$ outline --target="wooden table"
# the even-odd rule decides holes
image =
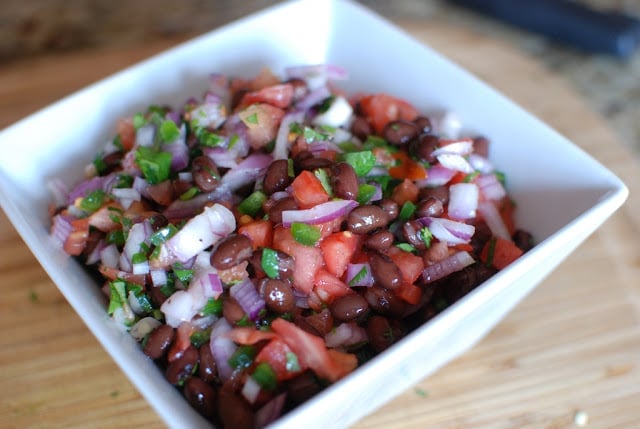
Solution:
[[[630,200],[477,346],[353,427],[358,428],[569,428],[588,422],[588,428],[640,428],[640,215],[640,171],[636,160],[622,148],[602,119],[588,109],[567,84],[502,42],[480,37],[464,29],[433,24],[404,22],[407,30],[468,68],[559,130],[617,173],[631,188]],[[122,374],[47,277],[4,215],[0,214],[0,428],[139,427],[162,427],[162,422]],[[95,80],[177,42],[170,40],[141,47],[92,51],[30,59],[0,67],[0,126],[5,126],[27,114]]]

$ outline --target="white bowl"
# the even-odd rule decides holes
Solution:
[[[517,224],[533,234],[538,244],[528,253],[383,354],[276,422],[272,427],[344,427],[358,420],[472,346],[601,224],[623,203],[629,191],[617,177],[558,133],[462,69],[358,4],[346,1],[307,1],[282,4],[204,35],[96,83],[5,129],[0,135],[0,152],[12,154],[0,160],[0,204],[48,274],[111,356],[170,427],[204,427],[208,425],[167,382],[151,360],[140,351],[138,344],[109,320],[99,289],[84,269],[50,242],[47,206],[50,199],[45,183],[54,176],[71,183],[82,178],[82,169],[113,130],[116,120],[153,104],[178,105],[190,95],[201,94],[211,71],[250,77],[265,65],[278,72],[290,64],[335,63],[350,71],[347,91],[387,92],[407,99],[422,111],[449,110],[457,112],[465,127],[492,139],[492,160],[507,176],[509,192],[518,205]]]

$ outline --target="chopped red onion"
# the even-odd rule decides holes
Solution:
[[[462,139],[456,141],[450,142],[443,145],[433,151],[432,155],[436,157],[443,154],[448,154],[464,156],[471,154],[473,151],[473,143],[471,139]]]
[[[67,186],[62,180],[58,178],[54,178],[47,182],[47,186],[53,198],[54,203],[56,207],[61,207],[67,205],[67,196],[69,192],[69,188]]]
[[[451,219],[458,220],[463,220],[470,219],[475,217],[478,204],[479,194],[479,190],[477,185],[473,183],[457,183],[449,187],[449,191],[448,214]]]
[[[193,217],[172,237],[162,245],[157,259],[152,260],[152,268],[158,268],[168,266],[176,262],[186,262],[203,250],[214,244],[234,231],[236,224],[234,215],[229,209],[220,204],[214,204],[213,206],[205,207],[203,212]]]
[[[214,73],[216,74],[211,74],[209,82],[209,90],[205,99],[206,101],[209,95],[209,94],[217,96],[222,104],[228,108],[230,107],[231,98],[230,91],[229,79],[224,74]]]
[[[201,104],[190,112],[190,122],[192,126],[205,128],[216,129],[223,124],[226,119],[226,108],[220,104],[220,98],[211,94],[207,94],[205,97],[205,103]]]
[[[100,239],[93,249],[89,254],[86,259],[85,262],[86,265],[91,265],[101,261],[101,256],[100,256],[102,251],[107,245],[103,239]]]
[[[346,215],[358,205],[357,201],[353,200],[335,200],[319,204],[309,209],[299,210],[286,210],[282,212],[282,220],[283,226],[288,227],[294,222],[298,222],[310,224],[318,224],[334,220],[342,216]]]
[[[425,217],[418,219],[422,224],[428,227],[434,237],[451,245],[468,243],[471,239],[475,231],[475,227],[472,225],[443,218],[431,217]]]
[[[67,200],[67,204],[73,204],[77,198],[82,198],[93,192],[97,190],[102,190],[105,179],[105,176],[96,176],[81,182],[71,190],[68,195]]]
[[[175,291],[161,306],[160,309],[165,316],[165,320],[167,324],[175,328],[176,328],[183,322],[188,322],[197,314],[197,310],[195,308],[193,294],[183,290]]]
[[[331,96],[331,92],[326,85],[322,85],[317,88],[311,91],[301,100],[296,104],[297,108],[303,111],[307,111],[314,106],[320,104],[326,99]]]
[[[134,201],[141,201],[141,194],[137,189],[133,188],[112,188],[111,193],[120,203],[124,209],[128,209],[133,202]]]
[[[350,263],[347,265],[346,278],[346,282],[349,286],[354,287],[359,286],[370,287],[374,285],[374,280],[371,269],[370,265],[367,263]]]
[[[62,249],[66,241],[71,233],[73,229],[70,219],[59,214],[53,217],[52,221],[52,225],[50,234],[55,244]]]
[[[498,201],[502,199],[507,196],[507,193],[501,182],[498,179],[495,174],[482,174],[475,178],[475,182],[478,186],[481,194],[485,199],[489,200]]]
[[[325,342],[327,347],[332,348],[343,346],[348,346],[353,345],[367,341],[368,337],[365,329],[352,322],[353,323],[342,323],[325,335]]]
[[[255,415],[255,428],[264,428],[269,424],[275,421],[281,415],[285,402],[286,396],[286,392],[278,395],[269,401],[259,409],[257,411]]]
[[[134,254],[140,252],[142,244],[148,241],[151,232],[150,225],[148,225],[148,220],[143,222],[134,224],[129,231],[119,262],[120,269],[131,273],[133,268],[131,260]],[[145,274],[149,271],[147,266],[147,271],[139,274]],[[147,226],[144,226],[146,222]]]
[[[247,278],[232,286],[229,291],[231,296],[235,299],[249,317],[250,319],[255,321],[258,317],[260,312],[265,308],[265,301],[258,293],[253,282]]]
[[[426,283],[430,283],[445,277],[455,272],[459,271],[475,262],[472,256],[466,251],[460,251],[448,257],[424,268],[423,273],[423,278]]]
[[[116,245],[112,243],[107,246],[101,250],[100,255],[100,260],[103,266],[110,268],[117,268],[120,257],[120,253]]]
[[[287,159],[289,156],[289,140],[290,128],[292,124],[303,122],[305,115],[304,111],[297,111],[295,112],[285,114],[280,124],[276,137],[273,155],[274,160],[283,159]]]
[[[446,168],[453,170],[460,171],[464,173],[470,174],[474,172],[473,168],[466,159],[462,156],[457,154],[444,153],[436,157],[439,163]]]
[[[426,187],[432,187],[441,186],[447,184],[453,177],[457,173],[454,169],[447,168],[439,164],[437,164],[430,167],[427,171],[427,178],[416,181],[416,185],[421,188]]]
[[[491,173],[496,170],[490,160],[485,157],[475,153],[473,153],[468,156],[468,160],[471,166],[477,171],[483,174],[487,174]]]
[[[493,202],[489,201],[481,201],[478,206],[478,211],[484,220],[494,236],[500,238],[511,241],[512,240],[507,227],[504,222],[497,208]]]
[[[236,166],[227,172],[222,178],[219,185],[225,187],[230,190],[234,191],[244,186],[254,182],[265,173],[273,158],[269,155],[260,153],[255,153],[250,155]]]
[[[337,96],[326,111],[316,116],[313,120],[313,124],[317,125],[335,127],[339,127],[346,126],[351,120],[353,113],[353,108],[347,99],[342,96]]]
[[[228,150],[222,147],[216,147],[212,148],[208,147],[203,148],[203,153],[214,161],[214,162],[218,167],[229,168],[234,168],[238,165],[237,160],[237,154],[233,151]]]
[[[210,349],[215,362],[219,377],[220,377],[223,382],[229,379],[233,373],[233,370],[228,362],[231,357],[237,348],[234,342],[228,338],[226,338],[224,334],[231,331],[232,327],[224,317],[219,319],[213,324],[210,337]]]
[[[183,123],[180,127],[178,137],[173,141],[162,144],[162,150],[171,154],[172,157],[171,162],[171,169],[174,171],[179,171],[187,167],[189,162],[189,149],[186,143],[186,125]]]
[[[288,67],[285,69],[285,73],[288,78],[296,78],[305,80],[310,90],[313,90],[326,84],[329,80],[344,80],[348,78],[348,72],[339,66],[326,64],[319,64],[317,65],[309,65]]]

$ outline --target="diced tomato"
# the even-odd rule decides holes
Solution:
[[[450,249],[454,249],[457,251],[462,251],[473,252],[473,250],[474,250],[472,245],[468,243],[460,243],[450,247],[452,248]]]
[[[407,284],[411,284],[415,283],[422,273],[424,269],[424,263],[422,258],[409,252],[404,251],[392,245],[388,252],[388,255],[399,268],[401,272],[403,283]]]
[[[288,345],[278,337],[272,340],[262,348],[255,358],[255,362],[260,363],[268,363],[274,371],[278,381],[288,380],[306,370],[307,366],[302,363]],[[300,370],[296,370],[291,359],[296,359]]]
[[[271,141],[275,139],[281,121],[285,113],[284,110],[266,103],[253,104],[238,112],[239,117],[247,128],[246,139],[253,149],[259,149],[265,146]]]
[[[393,189],[391,197],[399,206],[402,206],[404,203],[409,201],[414,203],[417,202],[419,194],[419,189],[413,181],[408,179],[405,179]]]
[[[269,67],[263,67],[260,71],[252,80],[248,82],[248,88],[254,91],[280,83],[280,79],[273,72]]]
[[[427,178],[427,171],[424,166],[409,157],[407,153],[403,151],[399,151],[393,154],[393,158],[395,159],[397,164],[393,167],[389,168],[389,175],[394,178],[399,179],[421,180]]]
[[[414,284],[410,284],[404,283],[399,288],[394,291],[396,296],[397,296],[406,302],[414,305],[419,303],[421,299],[423,294],[423,290],[418,286]]]
[[[75,256],[80,255],[85,248],[89,235],[89,221],[87,217],[82,219],[78,219],[71,221],[72,230],[68,237],[67,237],[63,246],[64,251],[70,255],[74,255]]]
[[[514,213],[516,207],[514,202],[510,198],[506,197],[502,200],[502,204],[499,209],[500,214],[505,225],[510,235],[513,236],[516,228],[515,225]]]
[[[516,246],[514,242],[500,238],[494,237],[486,243],[480,254],[480,258],[485,264],[489,264],[498,269],[503,269],[522,255],[523,251]]]
[[[314,280],[315,289],[314,290],[320,299],[325,303],[330,303],[336,298],[352,292],[348,285],[339,279],[322,266],[316,273]]]
[[[259,219],[257,220],[253,220],[243,225],[238,228],[238,233],[246,236],[250,238],[254,250],[265,247],[271,247],[273,239],[273,223],[269,220]]]
[[[327,270],[337,278],[341,278],[345,272],[358,246],[359,240],[358,236],[348,231],[340,231],[332,234],[324,238],[320,243],[320,245]]]
[[[319,179],[310,171],[305,170],[298,175],[293,181],[291,185],[292,191],[292,195],[299,207],[304,209],[329,201],[329,196]]]
[[[128,272],[122,271],[116,268],[108,267],[100,264],[99,269],[100,274],[102,275],[107,279],[112,281],[117,279],[121,279],[141,286],[145,286],[146,282],[146,275],[142,274],[133,274]]]
[[[191,345],[191,336],[196,329],[194,325],[189,322],[182,322],[177,328],[175,333],[175,337],[168,351],[167,358],[168,362],[172,362],[181,357],[186,349]]]
[[[293,86],[290,84],[279,84],[246,93],[242,98],[239,104],[241,108],[248,106],[255,103],[266,103],[273,106],[284,109],[290,105],[293,98]]]
[[[335,349],[327,349],[327,354],[328,352],[330,358],[340,370],[339,372],[346,375],[355,370],[358,365],[357,358],[355,354],[343,352]]]
[[[318,270],[324,263],[321,250],[318,247],[306,246],[299,243],[294,239],[289,228],[279,226],[274,230],[273,241],[273,248],[286,253],[294,259],[294,271],[293,275],[294,287],[302,293],[309,294],[313,289],[315,276]]]
[[[134,145],[136,137],[136,131],[134,127],[132,118],[126,118],[118,121],[117,126],[117,132],[120,138],[124,151],[129,151]]]
[[[319,377],[334,382],[345,376],[355,368],[352,364],[355,357],[351,358],[341,353],[338,355],[328,350],[322,338],[318,337],[303,330],[294,324],[278,317],[271,325],[273,331],[280,335],[282,339],[291,349],[297,356],[300,363],[305,365],[312,369]]]
[[[259,330],[254,327],[236,327],[224,333],[224,337],[228,338],[237,344],[246,345],[252,345],[264,340],[271,340],[277,337],[273,332],[263,331]]]
[[[321,238],[325,238],[333,233],[341,230],[341,226],[347,215],[345,215],[336,218],[336,219],[322,223],[316,224],[314,225],[320,230]]]
[[[363,97],[359,101],[361,109],[365,117],[373,127],[377,134],[381,134],[387,123],[401,119],[411,121],[415,119],[418,115],[418,111],[409,103],[401,99],[382,93]]]

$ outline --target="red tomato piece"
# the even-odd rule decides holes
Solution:
[[[117,126],[117,132],[120,138],[122,145],[124,151],[128,151],[132,149],[134,145],[136,137],[136,131],[134,127],[132,118],[126,118],[118,121]]]
[[[294,287],[301,292],[308,294],[313,290],[315,276],[318,270],[323,264],[323,260],[321,250],[317,247],[306,246],[299,243],[294,239],[289,228],[279,226],[274,230],[273,239],[273,248],[288,254],[294,259],[294,270],[293,277]]]
[[[71,221],[72,230],[68,237],[67,237],[63,246],[64,251],[70,255],[74,255],[75,256],[80,255],[85,248],[89,234],[89,222],[88,217]]]
[[[480,255],[480,258],[485,264],[489,264],[500,270],[504,268],[521,256],[524,252],[516,246],[514,242],[500,238],[495,237],[486,243]]]
[[[419,189],[413,181],[408,179],[405,179],[393,189],[391,197],[399,206],[402,206],[405,202],[409,201],[414,203],[417,202],[419,195]]]
[[[407,153],[403,151],[400,151],[392,155],[396,161],[397,165],[388,169],[391,177],[398,179],[421,180],[427,178],[427,171],[424,166],[410,158]]]
[[[280,335],[282,339],[291,349],[297,356],[300,363],[309,367],[321,378],[334,382],[345,376],[356,367],[351,365],[353,358],[348,357],[343,354],[337,355],[327,349],[323,339],[307,332],[303,330],[294,324],[278,317],[271,325],[273,331]]]
[[[271,141],[275,139],[281,120],[285,114],[284,110],[266,103],[253,104],[238,112],[239,117],[244,125],[247,127],[246,134],[247,141],[253,149],[259,149],[265,146]]]
[[[322,266],[317,272],[314,279],[314,283],[315,287],[314,290],[318,296],[323,302],[328,303],[332,302],[336,298],[352,292],[348,285],[339,279]]]
[[[405,284],[413,284],[421,275],[424,269],[424,262],[422,258],[409,252],[404,251],[394,246],[389,249],[388,255],[398,267],[400,269],[404,285]]]
[[[377,134],[381,134],[387,123],[400,119],[411,121],[415,119],[418,115],[418,111],[409,103],[401,99],[382,93],[366,96],[360,99],[360,106],[365,117],[373,127]]]
[[[274,371],[278,381],[287,380],[294,377],[308,368],[302,363],[288,345],[278,337],[272,340],[262,348],[255,358],[256,363],[268,363]],[[290,354],[294,355],[298,365],[299,369],[295,369],[293,358]]]
[[[116,268],[107,267],[103,265],[99,265],[99,273],[107,279],[112,281],[117,279],[121,279],[141,286],[145,286],[146,282],[146,275],[142,274],[134,274],[127,272],[119,270]]]
[[[271,340],[277,337],[273,332],[263,331],[258,330],[253,327],[236,327],[223,334],[225,337],[230,339],[237,344],[246,345],[252,345],[265,340]]]
[[[291,185],[292,189],[292,195],[299,207],[304,209],[329,201],[329,196],[319,179],[310,171],[305,170],[298,175],[293,181]]]
[[[332,234],[324,238],[320,243],[320,245],[327,270],[337,278],[341,278],[345,272],[352,258],[358,247],[359,239],[357,235],[347,231],[340,231]]]
[[[273,239],[273,222],[262,219],[253,220],[243,225],[238,228],[238,233],[246,236],[250,238],[254,250],[265,247],[271,247]]]
[[[185,350],[191,346],[191,336],[196,329],[190,322],[182,322],[177,328],[175,333],[175,337],[168,351],[167,359],[170,363],[174,361],[182,356]]]
[[[239,104],[240,107],[245,107],[255,103],[265,103],[283,109],[288,107],[292,102],[294,90],[292,84],[278,84],[272,86],[266,87],[259,90],[246,93],[242,98]]]

